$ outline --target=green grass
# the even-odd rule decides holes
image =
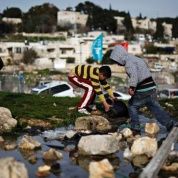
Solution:
[[[160,104],[164,107],[166,111],[170,112],[170,114],[178,120],[178,98],[174,99],[168,99],[160,100]],[[172,105],[174,106],[172,107],[170,107],[166,106],[166,103],[168,103]]]
[[[80,98],[76,97],[77,98],[63,97],[56,97],[40,95],[26,94],[21,94],[4,92],[0,92],[0,106],[3,107],[10,109],[12,116],[18,120],[21,118],[31,119],[40,119],[48,121],[53,117],[58,118],[63,120],[62,125],[65,125],[74,124],[75,121],[77,117],[81,116],[75,109],[73,110],[69,110],[70,107],[75,107],[78,102],[79,102]],[[165,100],[161,100],[160,103],[165,109],[166,110],[171,113],[171,115],[178,119],[178,99],[167,99]],[[173,105],[175,107],[167,107],[164,103],[168,103]],[[61,126],[54,123],[53,123],[56,127]]]
[[[79,98],[61,97],[44,96],[40,95],[24,94],[10,93],[4,92],[0,92],[0,106],[8,108],[11,112],[14,118],[18,119],[21,118],[29,118],[42,119],[44,120],[50,118],[54,116],[57,118],[63,119],[65,124],[69,124],[74,123],[75,119],[81,115],[81,114],[77,113],[76,110],[69,110],[70,107],[74,107],[79,101]]]

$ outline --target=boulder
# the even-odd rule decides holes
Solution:
[[[91,136],[87,136],[81,137],[81,138],[78,145],[79,154],[84,155],[106,155],[114,153],[119,150],[119,142],[116,136],[108,135],[89,135]]]
[[[107,131],[111,130],[111,126],[108,120],[105,118],[101,116],[98,116],[94,115],[92,116],[86,116],[77,118],[76,122],[75,123],[75,129],[78,130],[90,130],[100,132],[109,132]]]
[[[31,136],[25,135],[24,135],[19,144],[19,148],[21,149],[28,150],[33,150],[41,147],[41,143],[40,143],[32,138]]]
[[[104,159],[104,160],[96,162],[97,161],[92,161],[89,165],[89,178],[115,178],[115,176],[114,171],[112,166],[108,160],[109,159]]]
[[[46,160],[50,160],[48,161],[52,160],[56,161],[54,160],[58,160],[62,159],[63,156],[62,153],[59,152],[52,148],[49,149],[49,150],[43,153],[43,159]]]
[[[143,137],[139,138],[134,141],[132,146],[131,147],[131,151],[133,155],[134,156],[138,155],[142,155],[144,154],[148,156],[149,157],[153,157],[155,154],[157,150],[157,148],[158,148],[156,139],[147,137]]]
[[[12,117],[11,111],[9,109],[2,107],[0,107],[0,134],[2,133],[6,133],[11,131],[12,129],[16,127],[17,123],[17,120],[16,120],[13,118]]]
[[[28,178],[28,173],[26,168],[24,164],[17,161],[13,158],[11,157],[7,157],[5,158],[1,158],[0,161],[0,171],[1,169],[0,177],[3,178]]]

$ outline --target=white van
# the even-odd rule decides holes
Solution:
[[[178,98],[178,89],[163,89],[165,90],[161,90],[159,93],[159,97],[162,98]]]
[[[71,97],[75,97],[74,90],[73,92],[73,87],[66,82],[64,81],[42,81],[44,82],[40,82],[38,86],[34,88],[33,87],[31,91],[34,95],[35,94],[50,95],[58,97],[64,97],[68,96]]]

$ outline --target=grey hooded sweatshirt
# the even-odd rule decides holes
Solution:
[[[129,86],[131,87],[138,88],[139,85],[143,83],[141,82],[147,81],[145,82],[149,84],[148,87],[149,89],[154,88],[155,84],[152,78],[151,73],[147,65],[143,59],[139,58],[128,53],[125,49],[125,48],[119,45],[114,48],[110,56],[110,58],[119,64],[123,66],[125,66],[126,71],[129,77]]]

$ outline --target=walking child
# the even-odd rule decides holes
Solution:
[[[165,111],[163,109],[160,105],[157,100],[156,87],[155,81],[153,79],[151,75],[151,73],[147,65],[143,59],[139,58],[128,53],[127,52],[124,47],[123,47],[119,45],[114,48],[110,56],[111,59],[115,61],[118,65],[124,66],[129,78],[129,86],[128,93],[132,96],[130,100],[129,101],[128,107],[129,113],[131,120],[131,129],[135,131],[140,131],[140,126],[138,112],[141,107],[146,106],[147,106],[149,110],[153,113],[158,121],[167,128],[168,132],[169,131],[171,130],[173,126],[178,126],[177,122],[176,122],[170,118],[169,114]]]

